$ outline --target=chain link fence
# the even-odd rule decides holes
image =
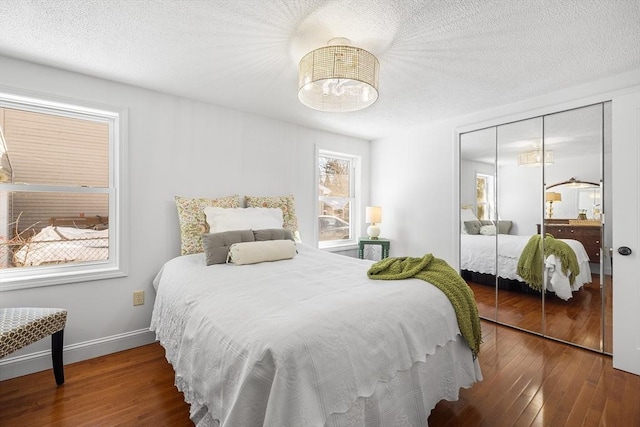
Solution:
[[[25,240],[18,241],[0,240],[0,268],[25,267],[44,265],[71,263],[102,260],[108,259],[109,253],[109,239],[105,230],[94,237],[63,238],[65,237],[51,238],[50,233],[40,233]]]

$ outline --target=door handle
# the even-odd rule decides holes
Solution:
[[[632,252],[632,251],[629,247],[623,246],[618,248],[618,252],[620,255],[627,256],[631,254]]]

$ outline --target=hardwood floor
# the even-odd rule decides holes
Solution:
[[[528,330],[540,333],[589,348],[599,350],[602,339],[606,353],[612,353],[612,312],[611,308],[612,294],[611,276],[606,276],[605,287],[606,293],[605,298],[607,302],[605,312],[605,334],[601,334],[601,303],[599,275],[593,275],[591,282],[578,291],[574,292],[572,298],[566,302],[550,294],[545,300],[545,325],[542,324],[542,303],[540,294],[528,294],[520,292],[500,289],[498,293],[498,313],[495,309],[496,301],[495,288],[489,286],[467,281],[474,292],[481,317],[501,322]]]
[[[183,397],[174,386],[174,372],[164,357],[164,349],[157,343],[65,366],[65,384],[57,388],[50,370],[0,382],[0,425],[7,427],[14,426],[193,426],[189,419],[189,406],[184,402]]]
[[[431,427],[512,426],[640,426],[640,377],[613,369],[610,357],[548,340],[489,322],[482,321],[483,338],[480,359],[484,380],[461,392],[457,402],[440,402],[432,412],[428,422]],[[6,426],[190,426],[189,409],[182,396],[173,385],[173,370],[165,359],[162,347],[157,343],[69,365],[65,369],[66,383],[57,388],[51,370],[0,382],[0,425]]]
[[[467,390],[462,390],[458,402],[440,402],[433,411],[429,420],[429,426],[583,426],[640,426],[640,407],[637,403],[637,398],[640,394],[640,377],[613,369],[611,357],[545,339],[506,327],[483,321],[483,343],[481,348],[480,359],[484,380]]]

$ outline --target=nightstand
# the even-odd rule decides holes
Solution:
[[[381,259],[387,258],[389,256],[390,244],[390,240],[381,238],[376,239],[364,238],[360,238],[358,242],[359,247],[358,252],[358,256],[360,259],[364,259],[364,245],[381,245]]]

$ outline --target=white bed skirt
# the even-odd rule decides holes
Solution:
[[[436,353],[427,356],[426,362],[416,362],[410,370],[401,371],[390,381],[385,383],[379,382],[373,395],[367,398],[359,398],[347,413],[332,414],[325,424],[326,427],[369,427],[404,426],[426,426],[430,412],[440,400],[457,401],[460,388],[470,388],[475,382],[483,380],[478,360],[473,361],[470,349],[461,338],[456,341],[450,341],[443,347],[438,347]],[[202,399],[192,393],[183,381],[178,378],[175,386],[184,393],[185,399],[191,406],[191,419],[197,427],[219,427],[219,421],[212,419],[207,407],[199,403]]]

